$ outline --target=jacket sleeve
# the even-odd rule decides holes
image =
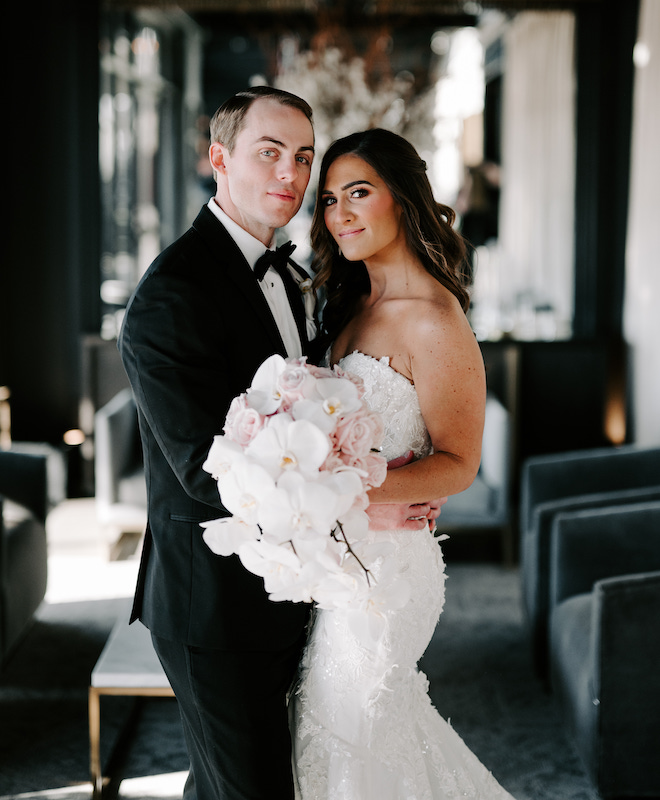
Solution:
[[[187,263],[184,256],[166,252],[145,276],[129,304],[118,344],[142,419],[184,490],[192,499],[221,509],[215,481],[201,468],[214,436],[220,433],[232,397],[244,390],[249,382],[236,367],[236,357],[230,349],[235,346],[223,324],[217,285],[206,279],[203,269]]]

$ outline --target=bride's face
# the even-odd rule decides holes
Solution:
[[[350,261],[368,261],[375,258],[379,260],[394,258],[406,244],[401,208],[394,200],[388,187],[373,168],[358,156],[349,154],[337,158],[329,168],[321,196],[326,226],[346,259]]]

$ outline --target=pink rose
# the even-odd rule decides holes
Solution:
[[[331,472],[345,467],[346,466],[344,462],[337,453],[332,450],[327,457],[320,469],[324,471]]]
[[[358,395],[361,400],[364,397],[365,389],[363,380],[358,376],[350,372],[344,370],[337,365],[334,365],[333,372],[334,376],[349,380],[358,388]]]
[[[246,393],[233,399],[225,420],[224,431],[226,436],[243,447],[247,446],[261,430],[264,426],[265,418],[254,409],[248,406]]]
[[[381,417],[373,413],[358,411],[347,415],[340,420],[333,435],[334,445],[345,463],[352,464],[357,459],[362,459],[369,455],[372,449],[379,447],[382,441],[384,429]]]
[[[294,363],[288,365],[284,371],[278,377],[277,385],[282,395],[283,410],[288,410],[294,402],[311,396],[315,380],[304,363]]]
[[[370,505],[369,498],[366,492],[363,492],[355,497],[355,499],[352,508],[361,511],[366,511]]]
[[[363,479],[363,483],[370,487],[376,487],[381,485],[384,481],[387,475],[387,460],[382,456],[375,453],[370,453],[359,461],[354,465],[358,468],[363,470],[367,473],[367,477]]]
[[[316,365],[308,364],[307,367],[311,376],[315,378],[332,378],[336,376],[332,369],[325,367],[321,367]]]

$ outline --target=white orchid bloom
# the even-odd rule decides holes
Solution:
[[[299,472],[286,472],[279,479],[275,491],[270,495],[268,504],[260,506],[259,521],[269,541],[297,540],[310,536],[317,541],[317,547],[323,546],[323,539],[318,541],[320,537],[328,536],[335,523],[336,515],[337,495],[329,489],[314,481],[307,481]]]
[[[386,634],[388,623],[388,612],[405,606],[410,600],[411,588],[409,583],[396,574],[396,566],[386,558],[378,565],[376,579],[371,581],[368,587],[362,586],[348,604],[347,622],[350,630],[366,646],[375,648]]]
[[[251,386],[247,392],[247,404],[265,417],[275,413],[280,406],[281,398],[281,393],[278,386],[278,379],[288,366],[285,359],[278,354],[274,354],[263,362],[255,374]]]
[[[336,418],[358,410],[362,406],[357,386],[350,380],[343,378],[320,378],[316,384],[316,390],[322,399],[323,410],[328,415]]]
[[[228,556],[238,552],[241,546],[247,542],[258,540],[260,533],[258,526],[245,523],[241,520],[234,517],[228,517],[200,523],[204,529],[203,538],[208,547],[217,555]]]
[[[289,546],[273,544],[262,539],[261,541],[248,541],[240,547],[238,554],[245,568],[254,574],[263,577],[265,588],[268,593],[282,592],[297,582],[299,573],[302,567],[301,562]]]
[[[274,601],[279,601],[304,602],[309,603],[313,601],[317,584],[325,576],[325,569],[317,562],[311,561],[304,564],[296,576],[278,590],[275,590],[270,593],[269,598]]]
[[[308,475],[315,475],[326,458],[331,446],[328,437],[314,425],[306,421],[294,421],[288,414],[281,414],[272,418],[264,429],[260,431],[247,448],[246,454],[262,465],[276,479],[285,471],[296,470]]]
[[[300,400],[293,405],[292,412],[294,419],[308,421],[326,433],[333,431],[339,419],[345,415],[359,409],[361,404],[357,387],[352,381],[342,378],[318,378],[315,384],[316,397],[309,399]]]
[[[344,534],[350,543],[355,543],[367,540],[370,534],[369,527],[369,519],[365,511],[361,507],[353,506],[349,510],[338,517],[338,520],[341,524]]]
[[[362,494],[364,490],[359,472],[351,468],[344,469],[332,472],[322,471],[318,477],[318,482],[335,493],[338,498],[336,512],[337,518],[341,518],[348,513],[353,506],[356,498]]]
[[[264,468],[244,456],[235,460],[230,471],[217,480],[222,503],[234,516],[249,524],[258,524],[258,511],[261,504],[267,504],[269,496],[275,489],[275,483],[272,477]]]
[[[314,599],[319,607],[325,609],[348,608],[355,602],[360,590],[362,581],[358,575],[352,575],[345,572],[326,572],[324,577],[315,588]]]
[[[203,469],[211,474],[216,480],[226,474],[231,470],[233,464],[237,459],[242,457],[243,451],[240,445],[223,435],[215,436],[206,459],[202,466]]]

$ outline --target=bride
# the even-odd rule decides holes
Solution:
[[[412,451],[413,461],[390,471],[384,483],[370,492],[371,537],[393,543],[393,553],[380,568],[401,573],[413,590],[405,607],[387,613],[385,631],[377,642],[366,642],[354,634],[344,611],[317,611],[290,705],[297,793],[302,800],[447,800],[451,798],[512,799],[430,704],[427,679],[416,667],[434,632],[444,601],[444,565],[440,547],[425,518],[396,530],[378,530],[379,505],[425,502],[426,498],[453,495],[470,486],[479,466],[485,402],[485,375],[480,351],[464,313],[469,303],[461,268],[465,261],[465,244],[452,227],[454,211],[434,201],[424,163],[409,142],[386,130],[374,129],[340,139],[328,149],[321,166],[317,204],[312,229],[312,245],[317,257],[315,284],[328,293],[323,325],[331,345],[330,360],[364,379],[368,404],[384,416],[386,432],[383,454],[390,462]]]

